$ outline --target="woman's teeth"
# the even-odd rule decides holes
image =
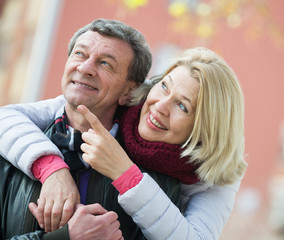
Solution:
[[[150,113],[150,119],[153,124],[157,127],[163,130],[167,130],[167,129],[157,122],[155,118],[154,120],[154,118]]]

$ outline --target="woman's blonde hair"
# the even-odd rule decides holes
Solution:
[[[183,56],[174,63],[163,75],[154,77],[151,84],[143,84],[134,94],[133,102],[137,103],[143,101],[146,97],[151,87],[178,66],[184,66],[188,67],[192,77],[199,81],[200,87],[195,113],[195,120],[193,129],[188,139],[182,146],[183,149],[182,156],[190,156],[189,162],[198,164],[197,173],[200,179],[209,184],[223,185],[234,183],[242,177],[248,164],[244,160],[244,101],[242,91],[236,75],[228,64],[219,56],[211,50],[204,48],[193,48],[184,52]]]

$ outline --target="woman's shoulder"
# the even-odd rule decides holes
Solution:
[[[239,189],[241,181],[241,178],[240,180],[236,182],[233,184],[221,185],[212,185],[207,183],[203,181],[197,182],[198,183],[187,185],[189,184],[181,184],[181,192],[182,194],[187,196],[191,196],[197,193],[206,192],[210,192],[212,191],[217,192],[219,191],[224,192],[231,191],[236,193]]]

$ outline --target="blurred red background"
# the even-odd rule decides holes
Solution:
[[[284,99],[284,41],[284,19],[283,14],[284,4],[283,0],[238,0],[234,1],[224,0],[209,0],[205,1],[193,0],[178,1],[162,0],[85,0],[81,1],[71,0],[64,0],[55,2],[54,8],[56,21],[52,25],[46,60],[40,78],[36,79],[39,85],[35,99],[21,97],[21,89],[15,92],[11,90],[14,85],[8,82],[12,79],[1,73],[3,92],[0,105],[24,101],[31,101],[55,97],[61,93],[60,83],[67,56],[67,44],[74,33],[79,28],[97,18],[112,18],[123,21],[142,32],[149,43],[153,53],[154,63],[150,75],[162,68],[166,57],[170,57],[175,51],[196,46],[205,46],[218,52],[234,69],[241,83],[245,98],[245,127],[246,159],[249,165],[238,195],[234,212],[223,233],[222,239],[239,239],[243,237],[249,239],[268,239],[278,238],[278,233],[273,230],[275,227],[270,219],[275,197],[272,187],[278,184],[280,180],[274,181],[278,177],[282,178],[284,160],[281,155],[282,145],[281,126],[284,119],[283,105]],[[8,5],[15,1],[2,0],[0,6],[4,17]],[[32,0],[24,0],[26,6],[30,7]],[[42,11],[42,6],[37,5],[38,12]],[[256,230],[256,226],[263,226],[267,226]]]

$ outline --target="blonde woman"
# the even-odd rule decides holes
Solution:
[[[135,157],[135,153],[131,153],[139,140],[132,144],[129,135],[129,128],[134,132],[135,120],[128,120],[136,109],[141,109],[141,113],[137,110],[137,131],[142,138],[153,144],[160,142],[179,145],[181,150],[181,156],[186,158],[185,164],[189,163],[195,166],[198,179],[211,185],[223,185],[235,183],[243,176],[247,164],[243,161],[244,143],[244,106],[242,92],[237,79],[231,68],[218,56],[211,50],[204,48],[194,48],[186,51],[163,75],[153,78],[151,84],[144,84],[134,92],[134,97],[131,105],[138,105],[142,102],[143,106],[129,108],[122,118],[122,133],[127,154]],[[112,156],[117,158],[113,163],[117,171],[124,172],[128,169],[122,167],[127,158],[125,154],[121,159],[111,152]],[[85,156],[88,162],[103,166],[105,162]],[[91,139],[91,135],[84,133],[86,140]],[[83,149],[90,150],[87,145],[83,144]],[[147,168],[152,169],[153,159]],[[103,138],[99,138],[106,143],[110,141]],[[100,144],[107,148],[110,144]],[[154,170],[158,171],[162,166],[158,166]],[[89,112],[82,108],[83,113]],[[97,134],[92,135],[95,139]],[[104,175],[108,175],[105,171]]]
[[[83,159],[95,169],[113,180],[113,184],[120,191],[119,202],[122,207],[133,219],[148,239],[218,239],[231,212],[240,181],[246,169],[246,164],[243,159],[244,143],[244,106],[242,92],[235,74],[225,61],[213,52],[204,48],[196,48],[185,51],[184,55],[161,76],[153,79],[153,86],[141,86],[136,93],[135,103],[144,102],[142,107],[130,107],[123,116],[120,131],[125,152],[116,141],[100,124],[94,116],[82,105],[78,109],[87,119],[94,129],[83,134],[84,143],[81,147],[84,152]],[[147,173],[142,173],[133,162],[140,166],[172,176],[180,180],[181,184],[181,203],[180,210],[173,204],[156,183]],[[159,154],[146,152],[145,158],[141,157],[145,151],[135,147],[129,135],[128,127],[134,125],[136,121],[138,137],[142,147],[146,144],[148,149],[152,147],[172,149],[168,159],[161,158]],[[34,119],[30,106],[29,113],[25,112],[25,105],[18,105],[18,109],[26,113],[29,118]],[[19,113],[11,106],[2,109],[5,114]],[[61,105],[64,100],[59,98],[54,100],[48,100],[54,105]],[[37,157],[45,155],[46,151],[37,150]],[[43,103],[33,106],[34,110],[38,111]],[[60,155],[58,152],[51,150],[48,154]],[[162,152],[164,158],[169,152]],[[149,156],[156,157],[154,162]],[[42,115],[47,109],[41,109]]]

